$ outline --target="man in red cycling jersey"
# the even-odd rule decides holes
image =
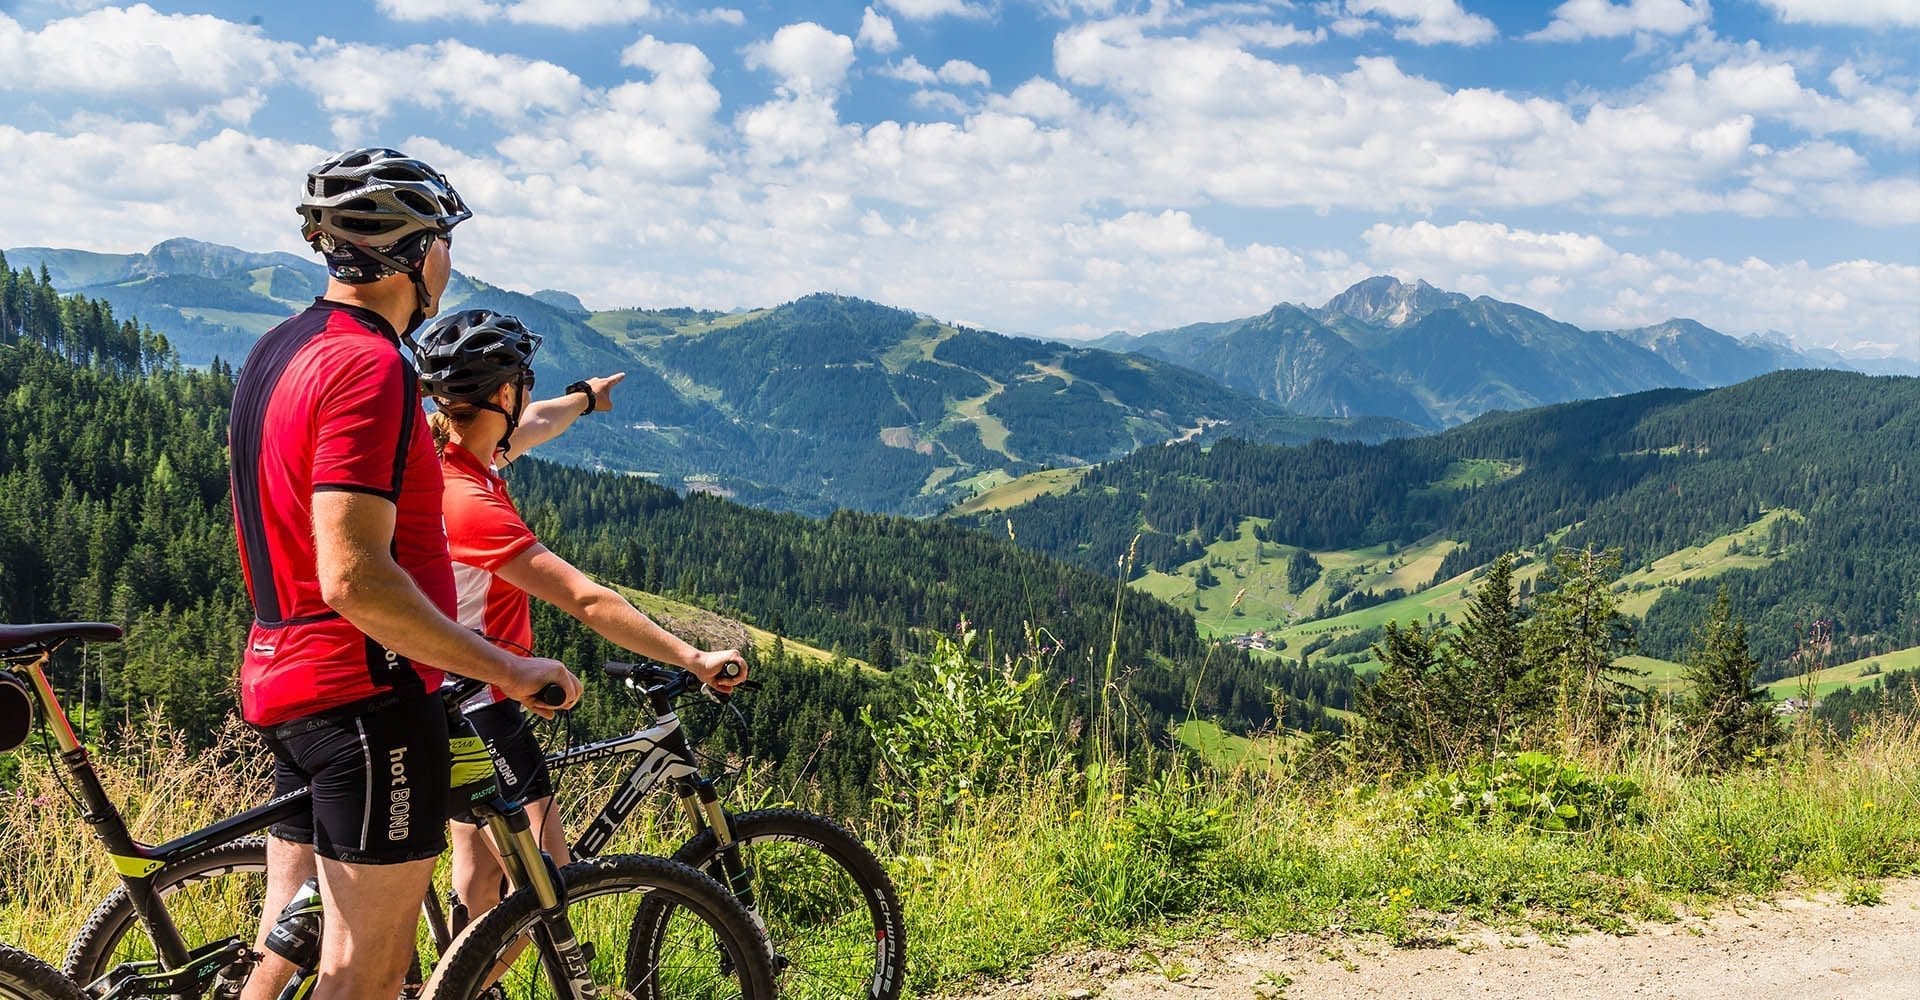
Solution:
[[[445,842],[449,761],[445,710],[437,694],[444,668],[487,681],[546,715],[536,696],[548,684],[560,684],[571,706],[581,685],[560,662],[504,652],[456,623],[456,589],[441,514],[443,480],[402,339],[435,311],[450,275],[450,232],[471,214],[443,174],[391,148],[343,152],[310,170],[300,208],[303,236],[328,260],[328,289],[310,308],[269,331],[251,350],[236,386],[230,424],[234,508],[242,562],[255,617],[240,672],[242,716],[262,732],[275,758],[276,793],[311,788],[311,815],[271,830],[261,941],[283,905],[317,868],[326,919],[312,1000],[360,1000],[397,995],[412,952],[416,915]],[[294,970],[270,953],[247,984],[246,1000],[270,999]]]

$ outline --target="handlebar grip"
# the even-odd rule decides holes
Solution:
[[[728,661],[723,667],[719,675],[721,679],[730,679],[739,676],[741,669],[739,663],[735,661]]]
[[[564,705],[566,701],[566,693],[564,688],[557,683],[549,683],[536,694],[536,700],[545,705],[556,707]]]

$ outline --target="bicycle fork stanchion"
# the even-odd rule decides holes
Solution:
[[[107,850],[134,906],[150,933],[163,970],[178,970],[207,956],[192,954],[153,889],[152,877],[163,865],[133,840],[118,810],[112,805],[86,751],[74,733],[69,719],[46,675],[45,670],[51,655],[49,650],[25,667],[47,714],[64,767],[79,785],[84,818]]]
[[[575,1000],[597,1000],[599,992],[590,975],[591,957],[577,939],[568,915],[568,904],[558,870],[538,844],[532,832],[530,818],[524,809],[496,797],[483,808],[484,820],[497,846],[511,886],[532,888],[544,918],[532,931],[534,944],[555,985],[567,983]]]

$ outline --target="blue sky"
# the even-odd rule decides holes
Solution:
[[[1561,4],[1433,0],[1177,3],[1116,0],[873,0],[866,2],[635,0],[372,0],[323,4],[30,1],[0,4],[0,147],[10,167],[0,198],[0,246],[51,245],[129,252],[174,235],[299,252],[291,205],[302,169],[337,147],[392,144],[441,165],[477,209],[456,250],[461,269],[510,288],[567,288],[592,305],[754,307],[830,289],[1010,333],[1073,337],[1251,315],[1284,300],[1316,305],[1355,280],[1380,272],[1521,302],[1587,328],[1623,328],[1686,315],[1733,334],[1779,329],[1805,344],[1920,356],[1920,0],[1570,0]]]

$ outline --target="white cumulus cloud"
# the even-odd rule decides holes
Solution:
[[[1902,26],[1911,27],[1920,26],[1920,5],[1910,0],[1757,0],[1763,5],[1773,10],[1781,19],[1790,23],[1803,23],[1868,27]]]
[[[1572,41],[1595,37],[1608,38],[1640,33],[1667,35],[1681,34],[1708,23],[1711,17],[1710,0],[1630,0],[1624,3],[1615,3],[1610,0],[1566,0],[1553,12],[1553,19],[1549,25],[1528,38],[1553,41]]]
[[[898,36],[892,21],[871,7],[866,7],[863,12],[861,24],[856,39],[856,45],[882,54],[891,53],[900,47]]]
[[[745,52],[748,68],[767,69],[779,76],[783,87],[795,94],[809,94],[835,91],[842,85],[854,59],[854,44],[852,40],[812,22],[799,22],[781,27],[771,39],[749,45]]]
[[[400,50],[361,44],[342,44],[323,38],[301,59],[298,74],[324,109],[337,117],[336,130],[344,139],[356,134],[357,118],[376,124],[396,106],[403,104],[481,114],[510,123],[533,113],[560,113],[577,109],[588,88],[570,71],[554,63],[488,52],[454,40],[410,46]],[[410,84],[405,87],[340,87],[341,79],[377,80],[397,61],[410,67]]]
[[[1448,44],[1475,45],[1492,41],[1499,36],[1499,30],[1490,19],[1464,10],[1456,0],[1346,0],[1345,9],[1349,17],[1375,15],[1397,22],[1394,29],[1395,37],[1421,45]]]

